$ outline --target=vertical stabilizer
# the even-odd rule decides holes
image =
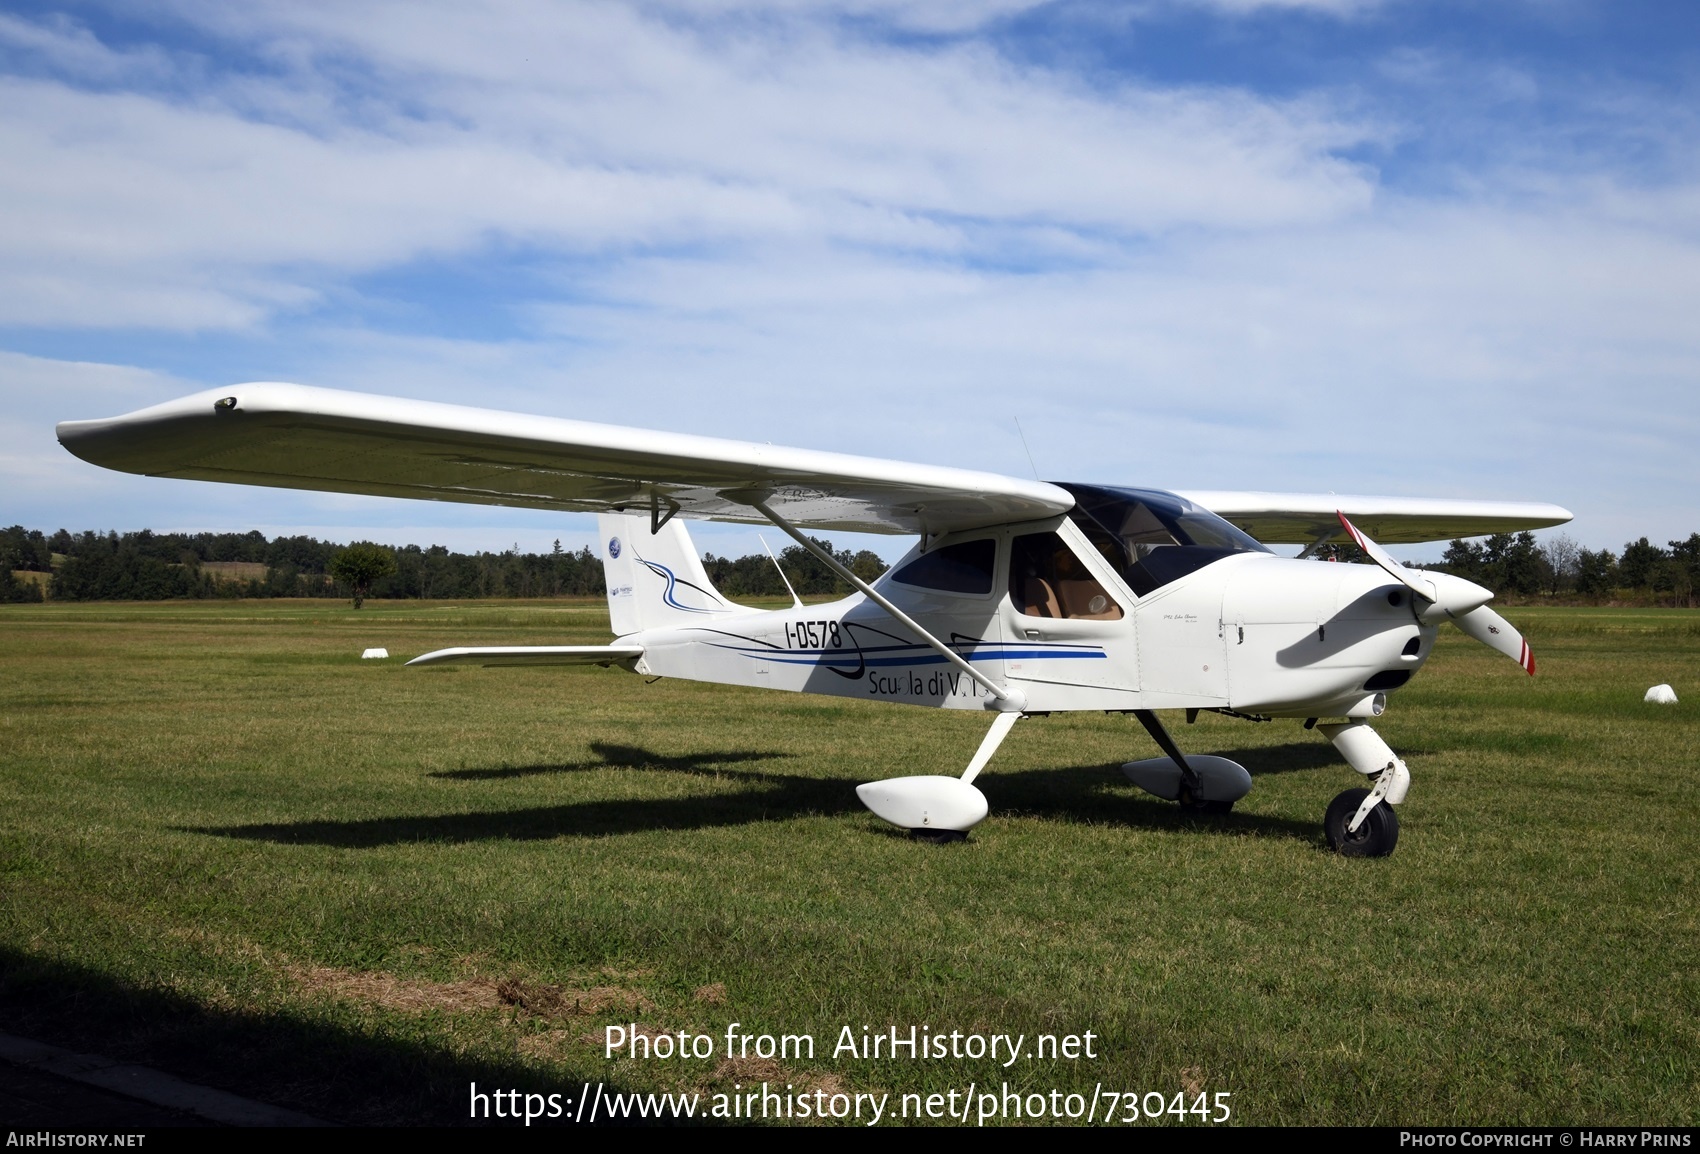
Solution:
[[[722,597],[713,587],[681,519],[670,520],[652,535],[649,515],[601,514],[598,518],[612,629],[620,637],[646,629],[686,625],[745,610]]]

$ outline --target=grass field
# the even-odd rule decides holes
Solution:
[[[909,841],[860,809],[851,787],[870,778],[960,769],[986,726],[982,717],[640,678],[614,670],[416,670],[356,658],[367,645],[404,657],[449,644],[598,643],[608,636],[601,603],[370,604],[361,612],[319,601],[0,606],[0,1030],[137,1061],[330,1119],[374,1123],[464,1120],[470,1081],[502,1087],[724,1090],[759,1082],[898,1095],[1010,1083],[1026,1090],[1230,1092],[1234,1121],[1250,1123],[1695,1123],[1700,1112],[1700,979],[1696,979],[1700,613],[1669,610],[1511,610],[1541,662],[1535,680],[1454,631],[1378,726],[1415,774],[1397,854],[1383,861],[1343,860],[1325,852],[1318,823],[1330,797],[1358,781],[1317,734],[1208,716],[1174,731],[1188,751],[1227,753],[1253,770],[1257,787],[1229,818],[1191,820],[1124,783],[1115,765],[1157,752],[1134,720],[1090,714],[1023,721],[980,781],[993,813],[968,843],[938,848]],[[1095,1036],[1096,1059],[852,1059],[831,1054],[841,1027]],[[601,1028],[633,1021],[657,1031],[813,1034],[814,1059],[603,1059]],[[1685,700],[1674,708],[1643,705],[1645,687],[1668,680]]]

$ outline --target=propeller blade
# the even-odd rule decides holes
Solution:
[[[1419,596],[1432,603],[1439,600],[1434,585],[1419,571],[1413,571],[1401,565],[1380,546],[1360,531],[1342,512],[1337,510],[1338,519],[1356,545],[1366,553],[1376,564]]]
[[[1513,659],[1532,677],[1535,672],[1535,662],[1529,645],[1507,620],[1484,604],[1494,595],[1488,589],[1449,574],[1428,574],[1403,567],[1381,547],[1355,527],[1342,511],[1336,511],[1339,521],[1356,545],[1384,570],[1431,605],[1418,615],[1425,621],[1437,621],[1443,616],[1450,619],[1466,634]]]
[[[1513,659],[1532,677],[1535,673],[1535,663],[1531,648],[1521,635],[1505,618],[1486,606],[1482,606],[1454,618],[1454,624],[1468,635]]]

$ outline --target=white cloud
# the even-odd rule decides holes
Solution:
[[[1259,228],[1337,218],[1367,209],[1374,187],[1366,171],[1333,155],[1367,133],[1315,101],[1278,103],[1224,90],[1086,89],[1064,76],[1015,67],[980,48],[895,49],[805,28],[780,38],[690,32],[621,8],[538,9],[514,2],[472,11],[459,6],[221,8],[205,15],[216,28],[280,59],[280,76],[227,75],[195,87],[192,100],[151,89],[81,89],[61,79],[0,80],[0,204],[0,323],[236,329],[317,300],[327,279],[502,242],[589,253],[685,244],[794,240],[995,257],[1010,241],[1080,247],[1101,231],[1125,239],[1184,227]],[[35,29],[37,39],[61,44],[55,58],[72,73],[104,79],[125,73],[122,60],[76,29]],[[343,82],[351,60],[369,82]]]
[[[1045,474],[1131,483],[1530,497],[1572,504],[1588,544],[1689,533],[1700,338],[1689,315],[1700,286],[1700,183],[1685,169],[1694,118],[1633,97],[1597,105],[1675,161],[1661,186],[1631,180],[1554,135],[1494,126],[1509,147],[1427,177],[1447,195],[1381,190],[1375,171],[1340,154],[1412,130],[1325,94],[1278,100],[1241,90],[1071,76],[1014,64],[971,36],[983,22],[1025,7],[849,5],[833,14],[951,35],[887,44],[786,3],[555,7],[512,0],[481,5],[178,5],[206,33],[268,62],[240,72],[164,48],[112,51],[75,26],[0,18],[0,39],[35,50],[59,71],[0,83],[0,324],[254,333],[265,374],[321,384],[1026,473],[1017,415]],[[75,512],[178,510],[171,524],[309,524],[377,537],[383,528],[549,533],[549,514],[420,507],[106,477],[31,439],[40,396],[55,389],[53,418],[111,413],[198,387],[145,372],[0,359],[0,380],[35,381],[27,407],[7,397],[0,476],[76,525]],[[434,257],[480,253],[499,277],[503,252],[521,253],[537,287],[512,335],[493,341],[361,328],[348,279]],[[1389,61],[1401,84],[1442,91],[1458,62],[1417,50]],[[1492,97],[1511,106],[1535,95],[1519,72],[1486,70]],[[1347,17],[1373,4],[1311,5]],[[125,381],[126,392],[98,395],[95,380]]]

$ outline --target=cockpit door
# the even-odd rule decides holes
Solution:
[[[1003,606],[1005,670],[1010,680],[1135,690],[1140,687],[1133,614],[1135,599],[1074,525],[1062,519],[1010,529],[1005,600]]]

